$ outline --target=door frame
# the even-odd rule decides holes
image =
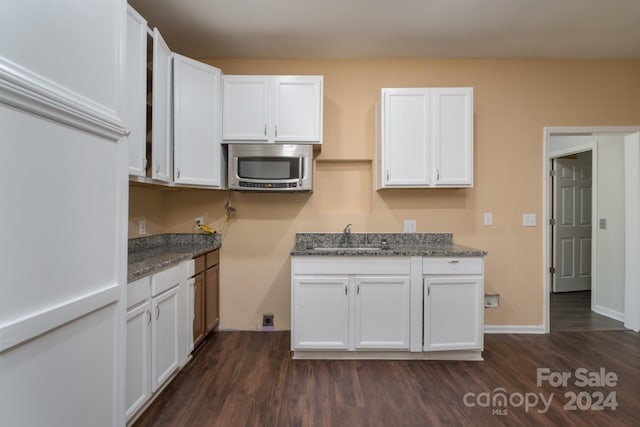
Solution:
[[[550,301],[551,279],[550,275],[551,257],[551,236],[550,219],[552,214],[550,201],[552,180],[550,176],[551,160],[555,158],[586,151],[592,150],[592,270],[592,298],[591,305],[593,306],[598,290],[596,271],[597,265],[595,257],[597,246],[597,200],[597,185],[593,185],[593,181],[597,183],[597,142],[583,144],[562,150],[550,151],[550,136],[565,135],[582,135],[610,133],[621,135],[640,132],[640,126],[592,126],[590,127],[543,127],[543,142],[542,177],[543,181],[542,202],[543,229],[542,246],[543,262],[542,266],[543,282],[543,325],[544,333],[550,333]],[[627,287],[631,285],[631,281],[625,279],[625,294],[629,294]],[[632,314],[625,311],[625,319]],[[640,286],[640,281],[638,284],[632,286]]]

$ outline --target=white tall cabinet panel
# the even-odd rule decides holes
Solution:
[[[172,122],[171,118],[172,108],[172,93],[171,89],[172,75],[172,53],[156,27],[153,31],[153,68],[152,111],[152,170],[151,177],[157,181],[170,182],[172,178],[173,159],[172,140]]]
[[[381,90],[381,100],[378,109],[377,150],[376,148],[377,188],[394,188],[469,187],[473,186],[473,88],[386,88]]]
[[[178,287],[175,287],[153,298],[151,302],[151,309],[153,318],[151,331],[152,335],[151,365],[152,391],[156,391],[171,375],[180,365],[179,356],[179,306]]]
[[[147,46],[147,24],[145,19],[129,6],[127,17],[127,34],[126,83],[127,89],[126,93],[125,120],[130,133],[128,137],[129,153],[129,175],[145,177],[146,160],[146,68]]]
[[[355,329],[355,349],[397,349],[408,350],[410,335],[410,281],[409,276],[357,276],[355,280],[356,290]]]
[[[222,164],[221,131],[221,92],[221,71],[216,68],[174,53],[174,183],[183,184],[205,185],[219,188],[222,184],[222,172],[226,170]]]
[[[295,327],[292,331],[292,347],[299,349],[335,349],[340,350],[347,349],[349,345],[349,278],[344,276],[300,276],[293,279],[295,292],[293,298],[293,322]]]
[[[0,191],[3,205],[0,224],[0,270],[3,274],[0,289],[0,424],[15,426],[69,426],[73,425],[122,426],[125,422],[124,374],[126,305],[124,295],[126,283],[128,176],[128,148],[125,142],[124,104],[126,12],[126,1],[112,0],[38,2],[11,0],[4,2],[0,22],[0,119],[3,135],[3,154],[0,158]],[[37,246],[41,256],[36,269],[28,253],[33,253],[33,239],[25,238],[25,232],[44,222],[52,225],[38,235]]]

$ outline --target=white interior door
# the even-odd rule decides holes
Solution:
[[[555,221],[553,243],[555,273],[553,277],[553,292],[565,292],[587,290],[591,290],[591,272],[592,196],[592,173],[591,156],[584,158],[564,158],[554,159],[554,169],[556,173],[554,181],[554,217]]]

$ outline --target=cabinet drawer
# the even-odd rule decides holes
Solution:
[[[206,254],[205,253],[206,261],[206,267],[207,269],[215,265],[219,264],[219,250],[215,250]]]
[[[205,255],[200,255],[194,259],[195,263],[195,270],[194,275],[203,272],[205,269]]]
[[[483,268],[483,258],[452,257],[440,257],[436,258],[423,258],[423,275],[460,274],[482,274]]]
[[[130,308],[149,298],[150,294],[150,285],[151,277],[147,276],[130,283],[127,286],[127,308]]]
[[[186,263],[182,263],[178,265],[162,271],[153,275],[151,279],[151,296],[153,297],[184,282],[186,278]]]

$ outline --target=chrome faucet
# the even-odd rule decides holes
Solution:
[[[350,223],[344,227],[342,234],[341,240],[342,244],[346,246],[350,242],[351,228],[352,224]]]

